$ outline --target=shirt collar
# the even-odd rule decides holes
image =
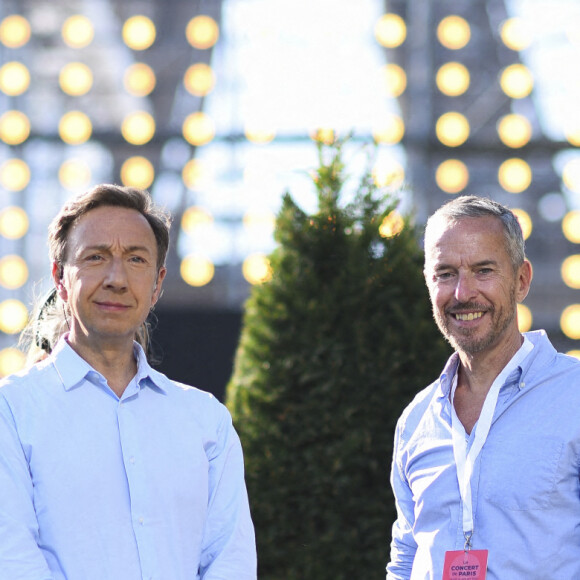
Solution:
[[[75,387],[80,386],[90,373],[99,373],[72,348],[67,341],[68,333],[61,337],[52,352],[50,358],[61,380],[66,391],[70,390]],[[166,394],[165,378],[162,374],[154,370],[147,361],[146,356],[141,346],[136,342],[134,342],[134,353],[137,359],[137,371],[135,379],[138,384],[146,385],[155,388]]]

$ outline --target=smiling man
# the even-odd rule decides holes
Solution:
[[[438,327],[455,350],[437,381],[419,393],[400,418],[396,430],[391,479],[397,505],[387,580],[436,580],[465,577],[495,580],[567,580],[580,577],[580,361],[556,352],[543,331],[519,333],[516,304],[526,298],[532,278],[531,266],[525,258],[523,237],[517,219],[509,209],[484,197],[461,196],[443,206],[428,220],[425,235],[425,277]]]
[[[160,295],[166,271],[165,260],[169,242],[169,217],[141,190],[103,184],[66,204],[49,227],[49,248],[55,287],[68,330],[45,360],[0,384],[0,580],[252,580],[256,579],[256,551],[244,478],[241,446],[226,408],[209,394],[170,380],[150,367],[142,347],[134,340]]]

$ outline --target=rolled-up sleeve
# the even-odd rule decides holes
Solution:
[[[221,414],[216,442],[208,451],[209,463],[209,500],[200,570],[202,580],[255,580],[257,576],[257,563],[254,530],[250,514],[248,498],[244,477],[244,464],[240,440],[232,424],[231,417],[226,408],[220,405],[219,409]]]
[[[413,536],[414,510],[414,503],[411,491],[401,469],[398,453],[400,438],[400,424],[395,433],[394,449],[391,473],[391,483],[396,501],[397,518],[392,529],[392,536],[390,562],[387,566],[387,580],[406,580],[410,579],[417,546]]]
[[[38,546],[39,534],[33,499],[33,488],[27,460],[20,441],[16,425],[8,403],[0,392],[0,580],[53,580],[45,559]]]

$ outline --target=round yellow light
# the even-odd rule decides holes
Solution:
[[[206,177],[206,172],[202,163],[196,159],[190,159],[184,166],[182,172],[182,178],[185,185],[190,189],[195,189],[201,187],[205,181]]]
[[[565,335],[576,340],[580,339],[580,304],[572,304],[565,308],[560,319],[560,326]]]
[[[336,137],[334,130],[330,128],[324,127],[319,128],[311,132],[310,136],[313,141],[319,142],[327,145],[331,145],[335,141]]]
[[[572,210],[565,215],[562,221],[562,227],[563,233],[567,240],[573,243],[580,243],[580,210]]]
[[[580,158],[573,158],[565,163],[562,172],[562,179],[566,187],[571,191],[575,193],[580,193]]]
[[[29,24],[28,20],[20,15],[14,14],[4,18],[0,24],[0,41],[6,46],[10,48],[18,48],[23,46],[29,41],[31,34],[30,24]]]
[[[184,85],[187,91],[195,96],[204,96],[210,93],[214,87],[215,83],[215,76],[211,67],[204,63],[196,63],[188,68],[184,76]]]
[[[183,259],[180,266],[180,272],[181,276],[186,283],[195,287],[201,287],[206,285],[213,279],[215,271],[214,265],[210,260],[203,256],[195,254],[190,254]]]
[[[15,334],[21,332],[26,325],[28,320],[28,312],[26,306],[20,301],[16,299],[8,299],[0,303],[0,331],[1,331],[7,334]]]
[[[463,64],[456,62],[448,62],[439,68],[436,75],[436,82],[437,86],[442,93],[448,96],[459,96],[466,92],[470,84],[470,75],[469,71]]]
[[[143,63],[137,63],[128,67],[125,72],[123,82],[124,82],[124,86],[128,93],[135,96],[147,96],[152,92],[156,84],[156,77],[154,71],[147,65]]]
[[[372,172],[373,180],[378,187],[387,187],[391,189],[398,189],[403,184],[405,177],[405,172],[400,163],[393,159],[386,160],[376,164]]]
[[[517,218],[521,227],[524,240],[527,240],[531,234],[533,229],[533,223],[531,218],[525,210],[517,208],[512,209],[512,211]]]
[[[532,127],[530,121],[524,116],[516,114],[508,114],[499,120],[497,128],[498,134],[502,142],[509,147],[516,148],[522,147],[529,142],[532,134]]]
[[[87,17],[80,15],[74,15],[66,19],[63,25],[61,34],[64,42],[71,48],[82,48],[88,46],[92,41],[94,37],[94,29],[92,23]]]
[[[20,95],[26,91],[30,84],[30,74],[28,68],[20,62],[13,61],[5,64],[0,68],[0,90],[10,96],[16,96]]]
[[[373,130],[373,136],[377,143],[390,144],[399,143],[404,136],[405,128],[404,121],[400,116],[393,114],[389,114],[382,120],[377,128]]]
[[[436,124],[436,134],[441,143],[449,147],[457,147],[461,145],[468,139],[470,132],[470,126],[468,121],[465,116],[457,112],[448,112],[439,117]]]
[[[564,128],[564,132],[566,138],[570,144],[576,147],[580,147],[580,121],[576,120],[569,120]]]
[[[503,42],[507,47],[515,51],[521,51],[529,47],[533,40],[533,36],[530,28],[524,20],[520,18],[514,17],[515,18],[510,18],[503,22],[500,27],[500,35]]]
[[[505,68],[500,75],[500,85],[505,94],[511,98],[516,99],[520,99],[529,95],[533,88],[533,77],[528,68],[521,64],[514,64]]]
[[[24,353],[16,348],[11,347],[0,350],[0,377],[4,377],[17,372],[23,369],[26,361],[26,357]]]
[[[530,309],[526,305],[517,303],[517,315],[519,331],[522,332],[527,332],[531,330],[533,317]]]
[[[148,142],[153,138],[155,131],[155,122],[152,116],[148,113],[144,111],[137,111],[126,116],[122,123],[121,132],[126,141],[134,145],[142,145]]]
[[[437,28],[437,36],[440,43],[445,47],[452,50],[457,50],[467,46],[471,36],[471,31],[469,23],[462,17],[455,15],[450,15],[443,19],[439,24]]]
[[[28,268],[25,261],[21,256],[15,255],[6,255],[0,259],[0,284],[5,288],[13,290],[22,287],[26,282],[28,278]]]
[[[513,158],[505,161],[501,164],[498,173],[498,180],[503,189],[510,193],[520,193],[527,189],[531,183],[532,179],[532,172],[530,166],[521,159]]]
[[[154,24],[150,18],[142,15],[136,15],[128,19],[124,24],[122,30],[122,36],[125,43],[128,47],[134,50],[141,51],[147,49],[154,43],[156,36],[156,29]]]
[[[275,129],[267,123],[257,122],[247,122],[244,128],[244,133],[249,142],[257,144],[269,143],[274,140],[276,133]]]
[[[242,272],[245,279],[252,285],[260,284],[270,280],[272,276],[272,272],[269,260],[264,254],[256,253],[248,256],[244,261],[242,265]]]
[[[215,45],[219,37],[219,27],[216,21],[208,15],[199,15],[190,20],[187,25],[185,33],[187,40],[192,47],[199,49],[207,49]]]
[[[207,144],[214,138],[215,132],[215,127],[211,118],[206,114],[202,112],[196,112],[187,116],[183,124],[183,136],[189,143],[195,146],[201,146]]]
[[[387,64],[381,67],[381,79],[384,93],[388,96],[395,97],[402,95],[406,88],[407,84],[407,77],[403,68],[396,64]]]
[[[580,254],[576,254],[567,257],[563,262],[561,268],[561,273],[564,283],[568,286],[575,289],[580,289]]]
[[[22,159],[13,158],[5,161],[0,167],[0,184],[6,189],[13,192],[22,191],[28,184],[30,180],[30,170],[27,164]]]
[[[394,237],[402,231],[404,227],[404,220],[402,216],[396,211],[392,211],[384,218],[379,228],[379,234],[384,238],[389,238]]]
[[[389,13],[382,16],[376,23],[374,31],[376,40],[383,46],[389,48],[394,48],[399,46],[406,40],[407,31],[405,22],[401,16],[393,13]]]
[[[148,189],[153,182],[155,175],[154,168],[150,161],[143,157],[139,156],[135,156],[126,160],[122,165],[120,174],[123,185],[137,187],[143,189]]]
[[[442,191],[451,194],[456,194],[462,191],[468,185],[469,179],[469,172],[467,166],[462,161],[455,159],[450,159],[441,163],[437,168],[435,178],[437,184]]]
[[[213,216],[206,210],[196,206],[191,206],[184,211],[181,221],[181,228],[185,233],[190,234],[200,227],[209,225],[213,223]]]
[[[92,124],[87,115],[79,111],[72,111],[63,115],[59,123],[59,135],[64,142],[71,145],[76,145],[84,143],[91,137],[92,131]]]
[[[28,118],[23,112],[12,110],[4,113],[0,118],[0,139],[9,145],[17,145],[23,143],[28,137],[30,133],[30,122]]]
[[[16,206],[9,206],[0,211],[0,235],[8,239],[12,239],[13,240],[22,238],[28,230],[29,224],[29,220],[27,214],[24,209]]]
[[[580,350],[573,350],[575,349],[568,351],[565,353],[569,356],[576,357],[574,358],[580,359]]]
[[[80,96],[85,94],[91,89],[93,82],[93,75],[91,69],[85,64],[78,62],[72,62],[74,63],[69,63],[62,68],[59,75],[59,83],[63,92],[72,96]]]
[[[59,169],[58,175],[61,185],[68,190],[75,191],[85,188],[90,183],[91,175],[91,171],[87,163],[81,160],[72,159],[62,163]]]

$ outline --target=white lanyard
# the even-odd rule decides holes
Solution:
[[[471,479],[475,462],[488,436],[496,406],[500,389],[511,372],[520,364],[533,348],[532,342],[524,336],[524,342],[521,347],[500,373],[493,383],[487,395],[478,421],[475,426],[474,440],[468,454],[465,429],[457,416],[453,402],[457,383],[457,372],[454,379],[451,394],[453,448],[460,493],[463,509],[463,530],[466,542],[465,549],[469,549],[474,528],[472,499],[471,492]]]

